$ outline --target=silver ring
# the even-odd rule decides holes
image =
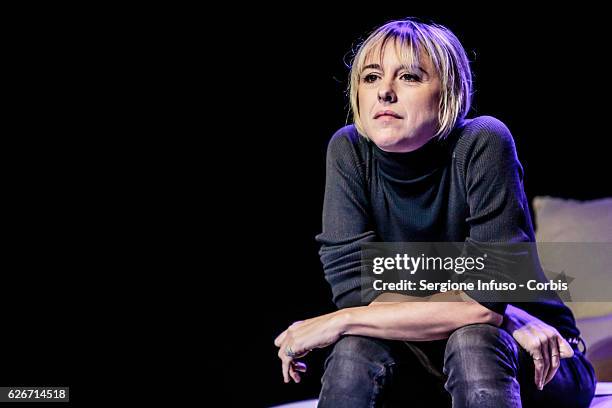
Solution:
[[[535,358],[534,356],[533,360],[536,361],[544,359],[542,358],[544,357]]]
[[[295,357],[297,355],[292,351],[290,346],[287,346],[285,351],[287,356],[291,358]]]

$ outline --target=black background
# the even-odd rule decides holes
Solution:
[[[598,11],[534,13],[500,5],[477,10],[422,12],[408,8],[389,13],[367,4],[332,14],[328,8],[241,8],[214,15],[197,10],[134,9],[32,9],[5,15],[15,23],[6,33],[6,82],[13,92],[7,97],[4,166],[5,232],[2,310],[5,322],[0,344],[5,352],[0,369],[1,385],[71,385],[73,401],[92,390],[91,401],[113,396],[99,387],[120,382],[143,383],[140,392],[161,392],[173,381],[196,381],[194,388],[171,388],[190,395],[208,388],[209,379],[221,377],[225,386],[193,397],[209,401],[222,391],[220,406],[265,406],[317,396],[326,350],[316,350],[308,356],[309,371],[300,384],[284,384],[273,339],[293,322],[335,310],[324,278],[314,237],[320,230],[326,143],[334,132],[347,123],[348,100],[345,94],[350,49],[371,30],[390,19],[415,16],[448,26],[465,45],[474,70],[475,92],[471,116],[492,115],[509,125],[525,172],[525,188],[529,199],[539,195],[584,199],[612,196],[609,180],[609,65],[604,60],[610,38]],[[161,260],[177,242],[181,248],[166,266]],[[164,228],[186,229],[165,234]],[[213,288],[209,275],[220,281]]]
[[[472,63],[475,93],[470,117],[489,114],[505,122],[513,134],[525,175],[524,184],[529,200],[544,195],[585,200],[612,195],[610,176],[608,108],[609,81],[604,55],[610,37],[593,13],[533,14],[500,5],[483,16],[472,11],[417,13],[413,11],[390,13],[368,10],[333,17],[323,10],[298,11],[278,17],[256,17],[234,27],[235,33],[249,33],[236,43],[228,43],[229,54],[239,55],[236,75],[225,76],[222,68],[214,78],[238,86],[223,93],[223,106],[232,109],[243,128],[230,123],[223,155],[231,163],[241,162],[224,191],[238,192],[231,204],[235,225],[233,232],[251,266],[240,270],[240,284],[228,273],[234,288],[241,285],[244,293],[238,313],[228,313],[225,320],[233,334],[227,352],[236,362],[225,364],[226,390],[231,398],[249,401],[245,406],[270,405],[318,396],[323,361],[329,350],[315,350],[306,359],[310,369],[299,384],[284,384],[273,338],[293,322],[335,310],[323,274],[314,237],[320,230],[326,143],[336,130],[346,124],[348,100],[345,94],[348,56],[358,39],[388,20],[412,16],[446,25],[461,39]]]

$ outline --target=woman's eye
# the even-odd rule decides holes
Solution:
[[[420,80],[420,79],[417,75],[411,74],[405,73],[407,74],[402,74],[400,77],[400,79],[411,82],[416,82]]]
[[[374,74],[368,74],[363,77],[363,81],[367,83],[371,83],[375,82],[378,78],[378,76]]]

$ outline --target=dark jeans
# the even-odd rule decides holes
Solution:
[[[588,407],[594,395],[595,381],[593,368],[583,354],[576,348],[573,358],[563,359],[555,377],[540,392],[534,384],[535,372],[532,358],[506,331],[490,325],[478,324],[463,327],[454,332],[447,340],[424,342],[391,341],[361,336],[344,336],[336,344],[326,361],[318,408],[365,407],[496,407]]]

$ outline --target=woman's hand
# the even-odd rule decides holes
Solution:
[[[307,367],[303,362],[295,360],[304,356],[314,348],[323,348],[334,343],[339,339],[343,332],[343,327],[344,315],[343,310],[338,311],[306,320],[293,323],[289,328],[284,331],[275,339],[274,344],[279,348],[278,355],[282,362],[282,371],[285,383],[289,382],[291,377],[296,383],[300,383],[300,374],[297,372],[305,372]]]
[[[504,327],[513,337],[519,344],[523,348],[531,355],[534,361],[535,371],[535,382],[538,389],[542,390],[545,385],[554,377],[560,365],[560,359],[573,357],[574,352],[568,342],[560,335],[556,329],[522,310],[509,304],[504,321]]]

